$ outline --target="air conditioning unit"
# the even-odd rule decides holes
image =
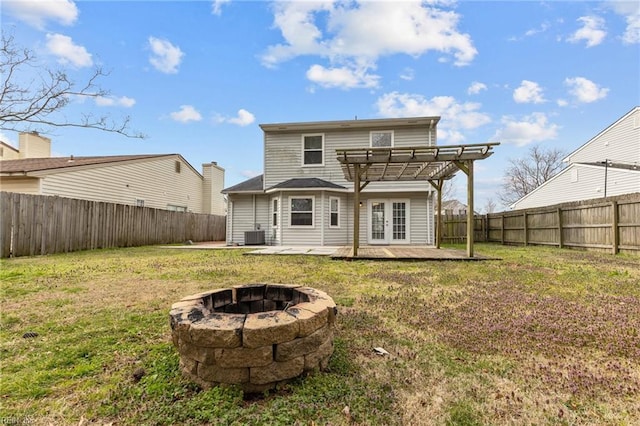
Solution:
[[[244,241],[245,245],[265,245],[265,230],[256,230],[254,231],[244,231]]]

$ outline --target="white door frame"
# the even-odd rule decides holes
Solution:
[[[410,203],[409,199],[383,198],[368,199],[367,244],[377,245],[406,244],[410,243],[410,231],[409,227],[410,219]],[[399,222],[403,218],[397,217],[395,225],[399,227],[404,226],[404,230],[399,229],[395,229],[396,233],[400,233],[404,238],[394,238],[394,217],[399,211],[393,211],[394,204],[404,203],[404,223]],[[374,217],[373,211],[374,207],[379,207],[381,202],[384,206],[384,210],[377,212],[382,213],[382,217],[378,214]],[[382,220],[383,224],[375,223],[377,227],[377,235],[374,235],[373,228],[375,219],[378,221]]]

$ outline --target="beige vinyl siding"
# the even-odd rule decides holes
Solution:
[[[615,162],[634,163],[640,163],[640,108],[636,108],[633,112],[627,115],[567,157],[570,163],[585,162],[599,162],[607,160]]]
[[[258,224],[260,225],[260,229],[265,231],[266,237],[269,238],[270,232],[267,226],[269,218],[268,213],[269,206],[268,203],[269,198],[263,195],[255,195],[251,194],[247,195],[230,194],[229,198],[230,204],[227,217],[227,244],[237,244],[244,245],[244,232],[256,230]]]
[[[225,215],[225,204],[223,195],[221,193],[224,187],[224,169],[212,163],[206,163],[202,165],[203,175],[203,207],[202,212],[208,214],[221,215]]]
[[[282,205],[281,209],[282,219],[282,245],[307,245],[318,246],[322,245],[322,192],[300,191],[302,192],[283,192],[281,198]],[[312,227],[293,227],[290,225],[291,221],[290,215],[291,209],[291,197],[297,198],[314,197],[313,210],[314,215]]]
[[[352,199],[346,194],[329,192],[325,192],[324,198],[325,202],[323,210],[325,227],[324,238],[324,245],[332,246],[341,245],[347,245],[352,238],[353,226],[352,228],[353,216],[353,212]],[[330,198],[337,198],[339,201],[339,228],[332,228],[330,225],[331,214],[330,207]]]
[[[353,185],[345,179],[340,164],[336,158],[336,149],[353,148],[369,148],[370,129],[357,129],[336,131],[318,132],[324,134],[324,166],[302,166],[302,135],[315,132],[265,133],[265,187],[267,188],[292,178],[308,178],[313,177],[323,179],[352,189]],[[421,146],[429,146],[429,130],[423,126],[416,128],[384,128],[378,130],[394,130],[394,147]],[[397,191],[418,190],[430,191],[428,183],[423,182],[400,182],[384,183],[372,183],[374,189],[365,188],[369,192],[383,190]],[[435,145],[435,129],[431,130],[431,143]]]
[[[36,178],[22,177],[0,177],[0,191],[20,193],[36,195],[40,195],[40,179]]]
[[[573,164],[548,181],[537,190],[529,194],[514,205],[514,209],[522,209],[552,205],[560,203],[604,197],[604,167]],[[640,172],[608,168],[607,173],[607,196],[623,195],[629,193],[640,192]]]
[[[135,205],[137,199],[144,200],[144,207],[164,209],[169,205],[186,207],[189,212],[201,213],[203,204],[202,191],[203,178],[186,163],[176,156],[142,160],[99,166],[84,167],[78,170],[63,170],[54,174],[44,176],[42,182],[42,195],[52,195],[98,201]],[[176,173],[176,161],[180,162],[180,173]]]

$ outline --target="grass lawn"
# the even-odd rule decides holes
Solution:
[[[640,425],[640,258],[537,247],[520,248],[477,244],[477,253],[502,258],[498,261],[468,262],[347,262],[307,256],[242,256],[243,250],[171,250],[152,247],[85,252],[1,261],[0,382],[0,424],[117,425],[283,424],[316,425],[486,425],[505,424]],[[202,291],[239,284],[267,282],[304,284],[326,291],[338,304],[336,347],[328,372],[293,381],[278,392],[247,399],[235,388],[215,388],[205,392],[179,375],[177,353],[170,342],[169,306],[184,296]],[[372,348],[384,347],[391,355],[378,356]],[[31,331],[36,337],[22,337]]]

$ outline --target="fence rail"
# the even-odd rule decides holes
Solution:
[[[224,216],[198,214],[75,199],[47,196],[0,192],[0,258],[39,255],[92,249],[178,243],[188,241],[217,241],[225,239],[226,220]]]
[[[556,205],[547,207],[482,215],[477,215],[474,220],[474,239],[479,242],[498,242],[502,244],[533,245],[546,245],[569,248],[592,249],[614,253],[624,252],[640,255],[640,192],[628,195]],[[462,242],[466,240],[466,215],[462,216],[445,216],[443,222],[443,242]]]

